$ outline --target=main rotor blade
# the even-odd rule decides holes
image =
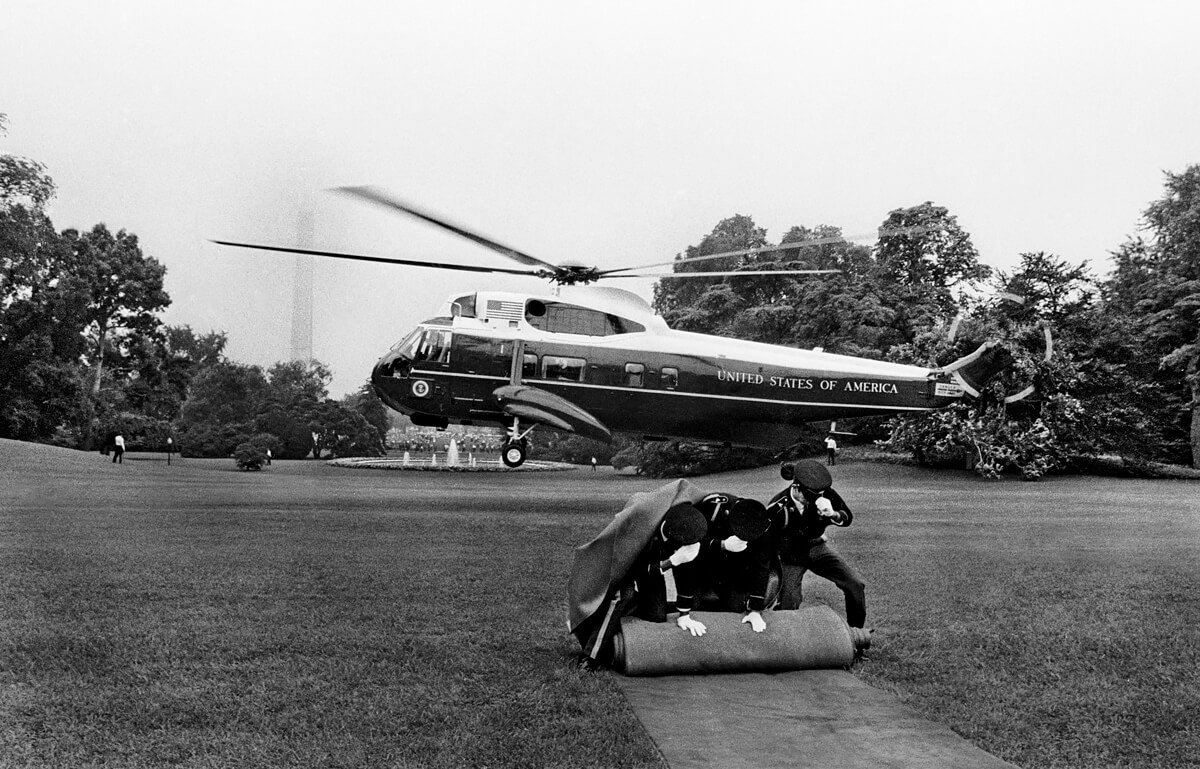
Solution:
[[[715,277],[727,276],[788,275],[803,275],[841,273],[843,270],[831,269],[805,269],[801,270],[758,270],[695,272],[665,272],[637,274],[601,274],[599,279],[620,278],[645,278],[649,277],[670,278]]]
[[[419,260],[393,259],[381,257],[306,249],[215,240],[211,240],[218,245],[295,254],[399,265],[425,267],[481,273],[494,273],[541,276],[541,271],[498,268]]]
[[[832,244],[874,240],[895,235],[919,234],[928,230],[927,228],[917,226],[890,230],[881,230],[875,233],[852,236],[832,236],[791,242],[754,248],[736,250],[707,255],[681,258],[670,261],[602,271],[601,275],[607,275],[635,270],[710,260],[742,255],[748,256],[763,253]]]
[[[376,187],[359,186],[333,188],[333,191],[361,198],[414,217],[476,243],[525,265],[540,267],[557,273],[561,270],[558,266],[499,243],[395,198]]]

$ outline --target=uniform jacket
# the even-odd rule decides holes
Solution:
[[[774,524],[762,535],[748,544],[747,548],[740,552],[731,552],[721,549],[721,542],[733,534],[728,519],[729,509],[735,498],[725,494],[708,494],[695,505],[709,520],[708,533],[702,545],[697,571],[699,581],[710,583],[719,593],[725,590],[743,590],[748,596],[746,610],[759,611],[764,610],[772,562],[777,549],[777,531]]]
[[[790,494],[793,487],[789,485],[773,497],[767,507],[781,547],[807,544],[823,540],[827,526],[849,527],[853,519],[853,514],[839,494],[832,487],[818,493],[797,486],[800,503]],[[824,517],[818,514],[815,502],[820,496],[829,499],[836,514],[834,517]]]

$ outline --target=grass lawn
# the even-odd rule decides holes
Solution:
[[[469,475],[333,468],[317,462],[278,462],[262,473],[238,473],[232,463],[130,456],[116,467],[103,457],[0,441],[0,767],[314,766],[662,766],[656,751],[614,686],[611,672],[588,673],[575,666],[576,646],[566,632],[564,591],[573,547],[591,538],[631,494],[662,482],[588,471]],[[856,512],[855,526],[838,533],[835,544],[865,575],[876,646],[855,673],[999,756],[1025,767],[1192,767],[1200,749],[1194,713],[1200,712],[1196,578],[1200,573],[1200,487],[1193,482],[1068,478],[1028,484],[882,465],[850,464],[835,468],[836,485]],[[764,497],[782,486],[773,468],[697,480],[699,486]],[[840,596],[818,580],[806,584],[806,598],[841,607]]]

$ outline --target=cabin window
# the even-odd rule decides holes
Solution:
[[[544,356],[542,360],[543,370],[543,378],[551,380],[582,381],[586,365],[586,359],[552,356]]]
[[[412,358],[415,361],[426,361],[438,363],[449,363],[452,340],[452,332],[448,330],[432,329],[426,329],[418,345]]]
[[[632,387],[642,387],[644,384],[644,379],[645,365],[638,363],[625,363],[625,385]]]
[[[660,382],[663,389],[673,390],[677,388],[679,375],[678,369],[673,367],[663,367],[661,371]]]
[[[535,328],[554,333],[564,333],[593,336],[603,336],[644,331],[644,326],[635,322],[596,310],[558,302],[545,302],[538,300],[530,300],[526,305],[525,320]]]
[[[535,354],[526,353],[523,355],[522,368],[522,378],[529,378],[536,377],[538,360],[538,356]]]

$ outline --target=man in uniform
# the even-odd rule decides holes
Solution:
[[[632,570],[636,594],[633,614],[648,621],[666,622],[671,591],[675,593],[674,602],[679,614],[676,624],[696,637],[706,633],[705,625],[693,619],[690,615],[695,603],[697,572],[696,560],[700,553],[702,540],[708,527],[705,517],[695,506],[687,503],[680,503],[671,507]]]
[[[700,579],[715,591],[721,610],[745,612],[741,622],[750,624],[754,632],[762,632],[767,627],[761,613],[765,609],[772,561],[776,550],[775,538],[770,534],[771,522],[765,507],[759,501],[715,492],[704,497],[696,505],[708,520],[708,529],[697,567]]]
[[[611,663],[614,637],[620,630],[620,619],[629,614],[665,623],[670,607],[668,587],[672,585],[676,594],[682,594],[682,608],[689,608],[694,591],[689,580],[707,528],[706,518],[693,506],[705,493],[685,479],[679,479],[652,491],[636,493],[594,539],[576,548],[567,587],[568,628],[581,644],[584,666]],[[687,632],[699,635],[704,631],[702,623],[695,622],[687,610],[675,622]]]
[[[791,481],[791,485],[775,495],[767,507],[773,526],[777,531],[782,583],[778,609],[797,609],[802,601],[801,584],[805,572],[809,570],[835,583],[845,595],[847,625],[863,628],[866,611],[865,584],[860,575],[828,544],[825,531],[828,526],[848,527],[854,517],[845,502],[831,486],[832,480],[828,468],[811,459],[781,465],[781,477]]]

